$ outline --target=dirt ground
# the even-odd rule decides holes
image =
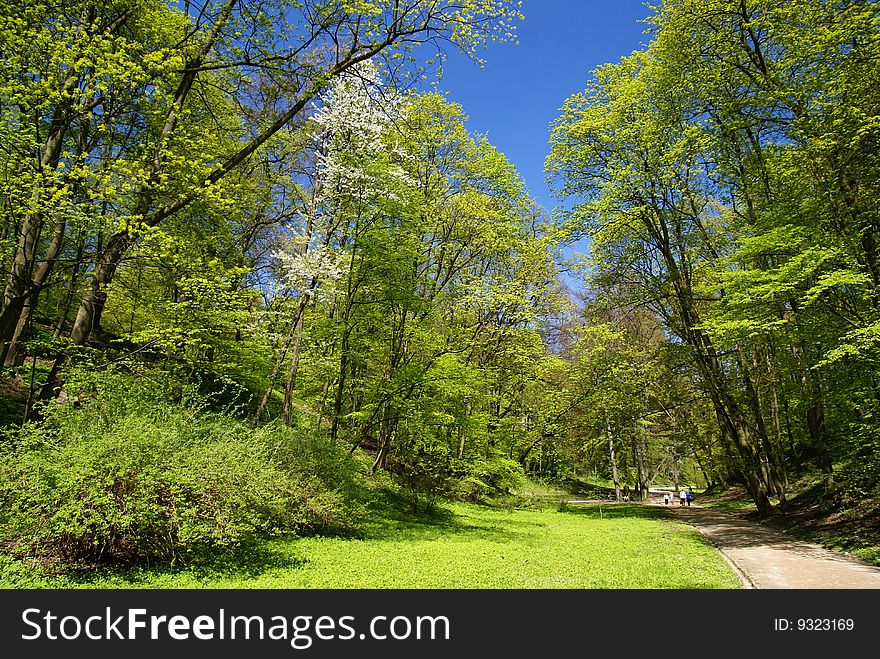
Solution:
[[[753,589],[880,589],[880,568],[848,554],[828,549],[817,544],[797,539],[781,530],[749,520],[744,512],[723,511],[702,506],[695,502],[690,505],[680,505],[678,500],[664,505],[661,492],[652,489],[648,505],[665,507],[679,520],[693,526],[716,547],[739,578],[744,588]],[[568,500],[570,504],[615,504],[606,500],[585,499],[581,500]]]
[[[745,588],[774,589],[880,589],[880,569],[851,556],[824,548],[819,545],[799,540],[781,531],[742,518],[742,516],[697,505],[681,506],[677,503],[666,506],[679,519],[697,528],[722,554],[737,574]],[[664,505],[661,499],[648,505]]]

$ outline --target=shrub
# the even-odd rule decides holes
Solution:
[[[509,494],[512,490],[516,490],[525,480],[525,475],[520,463],[505,457],[496,457],[491,459],[480,459],[470,462],[462,462],[459,467],[460,475],[455,490],[456,495],[465,499],[477,501],[500,494]]]
[[[388,460],[387,467],[401,486],[408,499],[413,513],[418,512],[422,502],[426,512],[432,512],[439,498],[450,493],[452,482],[451,459],[448,448],[442,444],[425,441],[414,441],[397,449]]]
[[[116,400],[125,388],[109,388],[107,397],[90,399],[77,410],[70,405],[47,407],[45,421],[23,427],[12,451],[0,460],[0,498],[3,538],[21,554],[52,556],[69,561],[193,560],[219,550],[228,552],[259,535],[345,529],[352,518],[350,487],[334,488],[331,480],[346,474],[342,456],[328,452],[328,470],[315,469],[318,457],[296,433],[280,428],[254,430],[229,416],[208,415],[183,404],[175,405]],[[134,387],[133,394],[143,396],[145,392]]]
[[[253,431],[256,437],[269,448],[273,458],[283,469],[302,474],[308,474],[315,480],[319,487],[334,491],[352,502],[356,500],[361,492],[360,471],[355,460],[341,444],[332,442],[326,434],[315,433],[312,428],[300,427],[286,427],[278,422],[272,422]]]

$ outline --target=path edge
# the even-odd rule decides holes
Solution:
[[[738,565],[717,543],[698,526],[678,518],[683,523],[697,530],[706,541],[714,547],[730,567],[741,583],[744,589],[758,589],[758,588],[747,572]]]

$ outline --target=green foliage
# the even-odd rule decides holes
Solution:
[[[467,131],[465,110],[439,93],[409,94],[396,84],[422,71],[412,49],[426,42],[475,54],[489,40],[511,40],[519,3],[506,0],[241,3],[221,0],[174,9],[160,0],[85,2],[4,4],[0,10],[0,138],[6,155],[0,159],[0,270],[6,273],[0,318],[5,389],[16,402],[0,410],[10,423],[1,460],[4,536],[22,554],[78,560],[193,560],[217,549],[228,552],[260,536],[334,530],[356,517],[359,480],[350,449],[368,472],[391,471],[413,511],[433,511],[442,496],[490,502],[522,487],[524,473],[558,481],[585,473],[603,482],[602,497],[663,481],[745,482],[762,513],[784,500],[789,478],[816,465],[838,504],[874,498],[878,481],[880,295],[878,25],[877,3],[806,0],[664,0],[653,10],[651,43],[619,61],[596,68],[586,88],[567,101],[552,131],[548,172],[572,203],[553,220],[533,203],[513,165],[484,137]],[[559,278],[562,244],[590,237],[584,295],[569,295]],[[22,408],[33,422],[17,430]]]
[[[412,516],[385,502],[372,509],[363,537],[356,539],[321,537],[271,539],[245,565],[229,564],[176,571],[158,568],[106,572],[90,575],[35,576],[27,564],[0,560],[0,588],[16,584],[21,587],[94,588],[286,588],[305,589],[336,588],[552,588],[670,588],[740,588],[739,581],[715,549],[692,527],[664,517],[664,511],[655,507],[617,505],[599,510],[594,506],[579,506],[560,513],[554,510],[500,510],[458,502],[443,509],[443,515]]]
[[[509,494],[523,486],[526,477],[523,469],[519,462],[503,457],[497,457],[493,459],[476,459],[469,462],[464,462],[460,465],[454,489],[454,494],[467,500],[481,501],[490,500],[495,496],[502,494]]]
[[[69,561],[189,561],[205,557],[209,551],[230,551],[259,536],[348,529],[354,512],[345,493],[333,488],[353,475],[342,456],[328,452],[323,455],[323,473],[314,474],[315,454],[330,447],[304,446],[302,435],[280,428],[254,430],[233,418],[202,413],[188,404],[159,404],[154,387],[118,377],[103,377],[95,399],[89,396],[84,385],[78,406],[51,404],[42,423],[25,425],[0,465],[3,535],[17,553],[56,557]]]
[[[392,459],[388,462],[388,468],[395,476],[408,498],[412,512],[417,513],[422,505],[425,512],[432,512],[439,498],[450,493],[452,485],[452,471],[451,456],[448,447],[438,443],[417,441],[397,448]]]
[[[835,461],[844,466],[862,434],[876,437],[878,316],[878,225],[874,222],[880,167],[876,156],[877,90],[864,83],[878,74],[878,9],[876,3],[832,3],[804,0],[773,4],[757,0],[665,0],[656,7],[650,44],[617,62],[596,68],[585,90],[569,98],[553,128],[548,170],[562,194],[574,197],[564,225],[571,236],[590,235],[590,281],[603,302],[620,310],[638,306],[650,310],[673,340],[680,392],[690,391],[711,400],[717,443],[701,430],[696,441],[679,442],[678,449],[693,450],[708,481],[717,475],[745,483],[763,515],[769,514],[772,496],[784,504],[787,478],[811,459],[826,473],[828,488],[835,478],[857,478],[848,468],[833,474]],[[708,430],[706,413],[699,412],[700,427]]]

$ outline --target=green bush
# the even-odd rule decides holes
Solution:
[[[525,480],[525,474],[520,464],[514,460],[504,457],[498,457],[491,459],[480,459],[470,462],[462,462],[459,467],[460,473],[454,493],[461,498],[474,501],[480,501],[498,494],[509,494],[512,490],[516,490]]]
[[[226,416],[204,414],[185,404],[168,404],[149,396],[139,383],[127,389],[118,382],[102,389],[107,396],[89,398],[77,408],[70,404],[48,406],[42,423],[26,425],[15,439],[12,451],[0,459],[0,502],[3,539],[20,554],[50,556],[69,561],[158,561],[191,560],[218,550],[228,551],[257,536],[347,529],[352,518],[351,486],[334,487],[334,479],[354,478],[353,470],[346,471],[346,455],[322,445],[325,467],[317,468],[319,449],[294,431],[279,427],[254,430],[239,420]]]
[[[418,512],[422,503],[425,512],[433,512],[438,499],[450,493],[452,484],[451,457],[447,446],[427,441],[413,441],[408,444],[399,447],[392,453],[387,462],[387,468],[392,473],[410,502],[410,508],[413,513]]]
[[[252,432],[264,444],[269,447],[274,460],[284,469],[303,474],[309,474],[320,486],[333,491],[353,502],[357,499],[361,492],[360,471],[356,462],[341,443],[333,443],[326,434],[316,434],[312,428],[300,427],[286,427],[278,421],[260,427]]]

